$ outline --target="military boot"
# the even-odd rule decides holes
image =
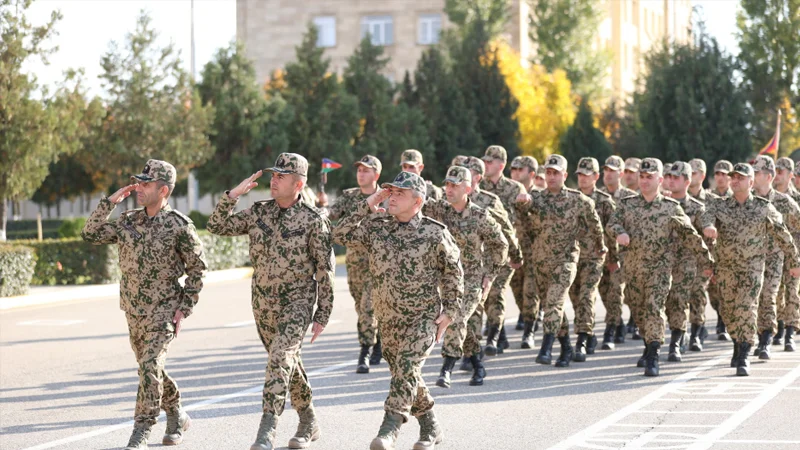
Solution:
[[[439,377],[436,382],[437,386],[445,388],[450,388],[451,384],[451,377],[452,371],[458,358],[454,357],[444,356],[444,361],[440,373]]]
[[[644,350],[642,354],[642,355],[637,362],[637,366],[638,368],[642,368],[646,367],[646,359],[649,351],[646,343],[645,341]]]
[[[589,335],[587,340],[586,351],[588,355],[592,355],[595,353],[597,345],[598,345],[598,341],[595,335],[591,334],[592,335]]]
[[[736,368],[738,363],[740,347],[738,342],[735,340],[733,340],[733,355],[730,363],[730,367],[732,368]]]
[[[759,333],[761,334],[757,334],[758,340],[758,341],[757,345],[753,351],[753,356],[758,356],[760,355],[762,350],[764,349],[765,345],[763,341],[764,333]]]
[[[255,442],[251,445],[250,450],[273,450],[278,418],[274,414],[268,413],[263,413]]]
[[[614,341],[615,344],[621,344],[625,343],[625,337],[626,333],[625,332],[626,326],[623,324],[621,324],[616,327]]]
[[[614,336],[615,326],[608,323],[604,332],[602,344],[601,349],[606,350],[613,350],[615,347],[613,336]]]
[[[147,442],[150,436],[151,430],[151,426],[137,423],[134,427],[132,434],[127,445],[123,450],[148,450],[148,444]]]
[[[384,418],[377,436],[372,441],[370,445],[370,450],[394,450],[394,444],[397,439],[401,425],[403,424],[403,416],[396,414],[385,412]]]
[[[369,373],[370,368],[369,366],[368,359],[370,355],[370,345],[362,345],[359,355],[356,373],[360,374],[364,374]]]
[[[420,425],[420,434],[419,439],[412,447],[413,450],[421,450],[434,449],[436,445],[441,443],[443,440],[443,432],[439,423],[432,409],[417,418]]]
[[[522,331],[524,328],[524,324],[523,315],[520,313],[518,317],[518,320],[515,329],[518,331]]]
[[[498,349],[497,354],[503,354],[505,349],[509,349],[510,345],[506,335],[506,330],[505,326],[502,326],[499,333],[498,338],[498,342],[497,347]]]
[[[550,365],[552,361],[552,348],[555,341],[555,334],[545,334],[543,337],[541,347],[538,355],[535,361],[540,364],[546,365]]]
[[[372,353],[369,360],[370,366],[375,366],[379,365],[382,358],[382,346],[380,336],[377,336],[376,343],[372,349]]]
[[[760,360],[767,360],[771,359],[771,353],[770,348],[772,341],[773,336],[771,330],[763,331],[763,338],[764,346],[762,350],[758,356]]]
[[[648,346],[648,353],[646,359],[646,365],[644,375],[647,376],[659,376],[659,355],[660,343],[656,341],[652,341]]]
[[[486,355],[490,356],[494,356],[499,353],[498,344],[498,335],[500,331],[498,326],[493,326],[489,328],[487,337],[487,341],[484,350]]]
[[[472,364],[475,369],[469,383],[470,386],[481,386],[484,384],[484,380],[486,373],[484,365],[482,361],[478,355],[472,355],[471,360]]]
[[[698,324],[691,324],[690,347],[689,347],[691,351],[702,351],[702,344],[700,340],[700,336],[699,335],[701,326]]]
[[[464,356],[462,359],[461,364],[459,368],[460,371],[471,371],[473,370],[473,366],[471,361],[469,357]]]
[[[727,341],[731,340],[730,335],[728,334],[726,326],[721,316],[718,316],[718,320],[716,330],[718,336],[718,340],[723,341]]]
[[[554,366],[558,367],[568,367],[575,353],[573,348],[570,342],[569,336],[558,337],[561,347],[561,351],[558,359]]]
[[[540,308],[537,314],[537,318],[534,324],[534,333],[538,331],[542,322],[544,317],[544,313],[542,309]]]
[[[793,337],[795,330],[794,326],[789,326],[785,328],[785,343],[784,350],[787,352],[795,352],[795,343]]]
[[[631,338],[634,340],[642,340],[642,336],[641,336],[639,327],[638,326],[634,326]]]
[[[298,410],[299,420],[298,427],[296,433],[289,441],[288,448],[293,449],[305,449],[310,447],[311,442],[316,441],[320,438],[321,432],[318,421],[317,421],[313,404],[304,409],[299,411]]]
[[[635,325],[633,316],[631,313],[631,315],[628,322],[627,321],[626,329],[626,333],[633,333],[633,332]]]
[[[577,362],[585,362],[586,360],[587,351],[586,347],[587,341],[587,333],[578,333],[578,335],[574,352],[573,360]],[[562,354],[563,352],[563,346],[562,348]]]
[[[737,360],[736,371],[736,376],[749,376],[750,364],[748,358],[751,347],[750,343],[744,342],[739,343],[739,351]]]
[[[162,439],[162,445],[168,446],[181,444],[183,440],[183,434],[191,425],[191,419],[187,413],[181,409],[177,409],[166,413],[167,424],[165,433]]]
[[[525,322],[523,330],[521,348],[524,349],[530,349],[535,346],[534,333],[533,329],[534,327],[534,322]]]
[[[783,321],[779,320],[778,322],[777,333],[772,340],[772,345],[781,345],[783,344],[784,332],[785,328],[784,325],[785,325]]]
[[[669,348],[668,361],[673,362],[681,362],[682,358],[680,346],[680,343],[684,336],[684,332],[679,330],[672,330]]]

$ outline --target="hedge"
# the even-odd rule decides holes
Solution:
[[[0,297],[7,297],[27,294],[30,286],[36,263],[36,256],[33,248],[22,246],[5,244],[0,246]]]
[[[17,220],[19,221],[8,220],[6,231],[8,241],[9,240],[36,239],[38,235],[36,220]],[[42,219],[43,238],[56,238],[60,237],[58,231],[64,220],[60,219]]]

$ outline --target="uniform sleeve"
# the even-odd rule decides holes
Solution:
[[[613,201],[608,200],[601,202],[601,211],[600,218],[605,232],[605,228],[609,222],[611,217],[616,209],[616,207]],[[615,239],[607,239],[606,242],[608,250],[608,256],[606,262],[609,263],[614,263],[619,262],[618,251],[618,246]]]
[[[516,207],[516,198],[521,194],[526,194],[525,190],[523,186],[517,183],[513,183],[513,188],[509,189],[509,208],[508,213],[510,221],[514,224],[517,220],[518,211]]]
[[[185,266],[185,270],[187,277],[184,282],[183,295],[179,308],[185,317],[189,317],[198,301],[200,292],[203,287],[203,283],[202,279],[207,267],[204,254],[203,245],[193,224],[189,224],[182,231],[178,238],[177,251]]]
[[[783,215],[784,223],[791,234],[800,233],[800,208],[796,202],[791,199],[787,199],[786,204]]]
[[[615,241],[618,236],[624,234],[628,234],[623,225],[625,207],[624,203],[620,203],[613,213],[606,227],[605,234]]]
[[[497,221],[501,228],[503,234],[508,242],[509,247],[508,254],[512,263],[517,264],[522,263],[522,254],[519,242],[517,239],[514,227],[511,222],[508,215],[501,205],[496,208],[491,208],[487,209],[492,217]]]
[[[492,265],[487,271],[493,279],[496,275],[497,269],[505,264],[508,256],[508,242],[502,232],[500,225],[487,213],[484,220],[480,221],[479,232],[484,248],[484,254],[487,254]]]
[[[800,267],[800,260],[798,257],[798,252],[794,243],[791,235],[783,222],[780,213],[776,210],[772,204],[768,204],[768,211],[766,219],[767,223],[767,231],[780,248],[784,254],[785,261],[791,261],[790,269]]]
[[[100,201],[97,207],[87,220],[81,234],[82,238],[86,241],[96,245],[103,244],[112,244],[118,242],[118,237],[115,226],[107,221],[116,207],[117,206],[104,197]]]
[[[330,318],[332,311],[334,296],[334,281],[335,259],[332,244],[332,238],[330,222],[326,218],[321,217],[317,227],[316,232],[312,234],[309,245],[311,259],[315,267],[315,276],[317,284],[317,309],[314,315],[313,320],[323,326],[326,326]]]
[[[443,311],[451,320],[458,320],[460,316],[461,306],[464,293],[464,274],[460,259],[460,252],[451,234],[444,228],[441,240],[437,248],[437,255],[441,272],[441,277],[440,284],[442,299]]]
[[[700,227],[698,231],[703,232],[704,229],[710,227],[715,226],[716,220],[716,212],[718,208],[717,201],[713,197],[709,196],[707,201],[703,212],[701,215],[699,223]]]
[[[368,242],[369,234],[367,228],[362,226],[362,221],[366,219],[371,213],[370,209],[366,201],[362,201],[351,214],[347,215],[341,220],[337,224],[332,233],[333,242],[339,245],[347,247],[356,244],[360,244],[368,246]]]
[[[346,207],[350,200],[349,196],[344,193],[339,196],[332,206],[330,208],[326,208],[328,217],[331,221],[335,221],[340,219],[344,213],[346,209]]]
[[[702,272],[712,267],[713,259],[708,247],[702,238],[692,225],[688,216],[683,214],[670,217],[670,223],[674,232],[680,237],[682,246],[692,252],[696,257],[698,268],[698,272]]]
[[[221,197],[207,224],[208,231],[214,234],[224,236],[234,236],[243,235],[248,233],[252,222],[252,212],[250,208],[233,214],[234,209],[239,200],[230,198],[227,190]]]
[[[581,215],[582,219],[585,223],[586,228],[589,234],[589,238],[594,241],[595,248],[598,252],[603,249],[607,250],[607,248],[604,244],[603,227],[593,201],[589,198],[584,196],[585,197],[579,197],[583,210]]]
[[[427,199],[423,206],[422,211],[424,215],[429,217],[439,222],[443,222],[443,217],[445,209],[447,204],[446,200],[438,199]]]

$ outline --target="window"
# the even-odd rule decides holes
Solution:
[[[313,18],[313,22],[318,31],[317,47],[336,47],[336,18],[332,16],[321,16]]]
[[[362,19],[361,27],[362,29],[362,38],[370,34],[372,45],[382,45],[384,46],[393,44],[393,21],[391,16],[367,16]]]
[[[439,41],[441,29],[441,15],[437,14],[433,14],[431,15],[420,15],[418,23],[418,43],[421,45],[430,45],[438,43]]]

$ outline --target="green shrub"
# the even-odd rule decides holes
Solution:
[[[15,221],[9,220],[7,223],[7,239],[10,240],[37,239],[37,220],[21,220]],[[58,219],[43,219],[42,224],[43,238],[59,238],[58,230],[64,220]]]
[[[86,218],[82,217],[77,218],[64,220],[58,230],[59,237],[64,238],[71,238],[80,237],[83,228],[86,222]]]
[[[103,284],[118,282],[120,278],[120,274],[118,262],[118,250],[116,245],[93,245],[84,241],[80,238],[70,238],[66,239],[48,239],[41,241],[21,241],[26,245],[31,247],[36,251],[37,263],[33,278],[31,283],[35,285]]]
[[[242,267],[251,265],[249,254],[249,236],[226,237],[214,235],[205,231],[199,231],[198,233],[203,243],[208,270],[221,270]]]
[[[198,230],[203,230],[207,228],[207,224],[210,216],[204,214],[196,210],[192,210],[188,215],[188,216],[193,222],[195,226]]]
[[[0,297],[23,295],[28,293],[29,288],[36,264],[36,258],[34,249],[24,246],[4,244],[0,246]]]

